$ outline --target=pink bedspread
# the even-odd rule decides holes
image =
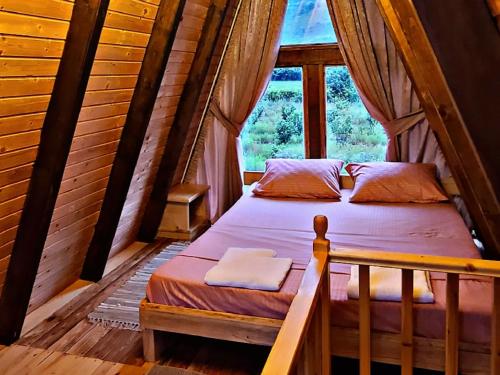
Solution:
[[[312,254],[312,241],[315,235],[312,227],[313,217],[321,213],[329,218],[329,230],[328,235],[333,247],[348,247],[377,249],[389,251],[477,258],[479,254],[459,214],[451,204],[356,204],[348,203],[349,190],[343,190],[343,199],[339,201],[258,198],[247,194],[208,231],[178,256],[157,269],[152,276],[148,285],[147,294],[149,300],[156,303],[273,318],[284,318],[300,284],[303,272]],[[205,274],[231,246],[238,247],[265,247],[275,249],[280,256],[293,258],[293,266],[280,292],[272,292],[207,286],[203,280]],[[485,343],[489,341],[489,318],[491,302],[491,283],[488,279],[473,277],[462,277],[460,284],[460,306],[462,313],[462,325],[461,340],[469,342]],[[415,305],[415,335],[433,338],[444,338],[445,285],[443,275],[434,273],[430,276],[437,303],[426,305]],[[333,324],[345,327],[357,327],[357,301],[348,300],[346,290],[350,267],[343,265],[331,265],[332,297],[332,312]],[[400,332],[400,303],[372,301],[373,326],[375,330],[390,332]]]

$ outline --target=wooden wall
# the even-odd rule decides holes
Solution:
[[[114,157],[160,0],[111,0],[75,135],[60,190],[31,299],[29,312],[39,306],[77,279],[99,214]],[[39,141],[40,133],[67,33],[74,0],[51,0],[35,1],[1,0],[0,11],[0,292],[2,287]],[[135,240],[141,214],[154,179],[172,120],[191,65],[209,5],[211,0],[188,0],[145,141],[112,250],[112,256]]]
[[[137,234],[145,207],[150,194],[163,152],[170,128],[173,121],[178,103],[194,57],[205,19],[211,0],[189,0],[186,5],[182,21],[179,27],[173,49],[156,103],[146,136],[123,211],[110,255],[116,254],[134,240]]]
[[[480,194],[486,217],[498,237],[500,233],[500,214],[498,210],[500,199],[500,123],[499,119],[500,89],[500,36],[495,19],[484,1],[454,0],[443,0],[437,1],[413,0],[417,11],[440,65],[448,85],[482,163],[478,168],[483,168],[487,174],[493,191],[496,192],[496,202],[484,194]],[[457,147],[457,151],[462,159],[467,160],[471,157]],[[490,248],[491,253],[500,254],[500,248]]]
[[[210,90],[216,75],[218,65],[223,53],[225,44],[230,32],[231,25],[235,17],[239,0],[231,0],[228,5],[227,15],[222,26],[219,39],[216,45],[209,70],[206,78],[203,87],[199,102],[189,128],[184,149],[181,154],[174,178],[173,185],[183,182],[190,182],[189,178],[182,182],[184,171],[187,166],[196,137],[201,119],[202,119],[203,111],[210,94]],[[187,177],[192,177],[196,173],[197,161],[190,164],[190,172]],[[201,146],[196,148],[192,160],[197,160],[202,150]],[[201,132],[199,138],[203,138],[205,132]]]
[[[423,0],[414,0],[415,6],[434,50],[451,91],[456,101],[464,120],[471,130],[470,134],[476,145],[478,153],[496,191],[500,193],[500,154],[498,149],[500,136],[499,106],[500,100],[500,34],[496,27],[496,22],[484,1],[455,0],[442,0],[435,2],[431,2]]]
[[[2,287],[26,194],[39,141],[40,134],[58,67],[68,29],[73,6],[71,2],[57,0],[35,1],[2,0],[0,10],[0,291]]]
[[[96,56],[65,171],[31,299],[29,311],[34,309],[78,278],[83,260],[97,220],[114,156],[138,75],[155,17],[159,0],[111,0]],[[62,2],[70,5],[74,0]]]

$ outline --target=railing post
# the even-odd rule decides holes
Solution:
[[[490,372],[492,375],[496,375],[500,373],[500,358],[499,354],[500,348],[500,278],[495,277],[493,280],[493,303],[491,319],[491,368]]]
[[[402,270],[402,300],[401,323],[401,361],[402,375],[411,375],[413,372],[413,294],[414,274],[413,270]]]
[[[359,347],[360,351],[359,355],[360,369],[360,375],[370,375],[371,365],[371,334],[370,311],[370,273],[369,266],[361,265],[359,267],[359,334],[360,340]]]
[[[321,331],[318,339],[321,340],[321,374],[331,374],[330,325],[330,278],[329,267],[327,266],[322,284],[318,309],[320,316]],[[316,237],[313,243],[313,253],[316,254],[319,252],[325,252],[329,255],[330,249],[330,241],[326,237],[326,233],[328,229],[328,220],[326,216],[317,215],[314,219],[314,229],[316,233]]]
[[[459,274],[448,273],[447,275],[446,294],[446,354],[445,375],[454,375],[458,374],[458,366],[459,360],[458,356],[459,330]]]

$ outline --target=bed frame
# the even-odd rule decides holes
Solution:
[[[325,237],[327,230],[327,218],[319,215],[313,220],[316,237],[313,244],[313,256],[305,271],[301,286],[291,305],[285,320],[280,320],[155,304],[143,299],[140,309],[140,317],[144,343],[144,356],[147,361],[157,361],[162,351],[161,332],[171,332],[253,344],[272,346],[271,352],[262,374],[270,375],[295,373],[302,374],[330,374],[331,355],[360,359],[360,374],[369,375],[371,361],[401,365],[403,374],[411,374],[413,367],[444,371],[448,374],[500,374],[500,263],[493,261],[433,256],[429,256],[349,249],[330,253],[330,243]],[[459,274],[493,277],[493,297],[491,347],[461,342],[458,336],[459,328],[458,295]],[[447,274],[446,336],[444,340],[413,336],[413,270],[443,272]],[[369,266],[393,267],[403,270],[401,334],[372,332],[370,326]],[[334,322],[330,322],[329,262],[359,265],[359,329],[336,327]]]

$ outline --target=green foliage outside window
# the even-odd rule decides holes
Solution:
[[[269,87],[249,118],[242,134],[245,170],[264,171],[266,159],[273,158],[304,158],[303,106],[302,77],[301,68],[275,68]],[[325,77],[326,83],[327,149],[328,158],[342,159],[347,162],[379,161],[384,160],[387,141],[385,133],[380,124],[371,118],[360,99],[346,67],[326,68]]]

